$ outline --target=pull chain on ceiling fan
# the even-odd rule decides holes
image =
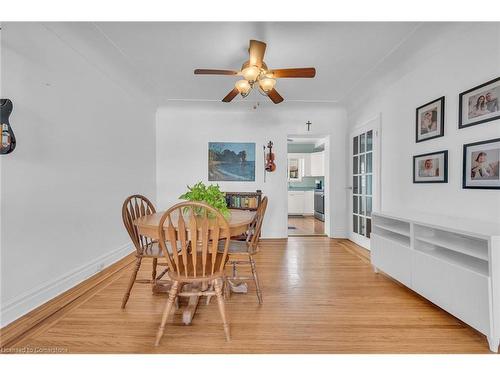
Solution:
[[[266,48],[266,43],[255,40],[250,40],[249,51],[249,60],[244,63],[240,71],[211,69],[196,69],[193,74],[224,75],[238,75],[244,78],[236,82],[234,88],[221,100],[224,102],[231,102],[239,93],[245,98],[257,84],[258,89],[262,94],[267,96],[276,104],[280,103],[285,99],[276,91],[275,87],[277,78],[314,78],[316,73],[316,69],[312,67],[304,68],[298,68],[278,69],[270,70],[263,60]]]

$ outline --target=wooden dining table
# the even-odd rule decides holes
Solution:
[[[255,216],[256,212],[247,210],[230,209],[230,214],[227,220],[229,225],[230,237],[238,236],[242,234],[246,233]],[[154,240],[159,240],[159,233],[158,228],[161,218],[165,211],[143,216],[133,221],[140,235],[148,237]],[[189,298],[187,307],[183,310],[183,320],[184,324],[190,324],[192,320],[200,299],[200,296],[193,296]],[[177,229],[177,217],[176,212],[173,212],[171,217],[173,226]],[[168,290],[157,288],[157,291],[166,293]],[[221,236],[228,236],[224,233],[221,233]],[[167,227],[167,221],[163,226]]]

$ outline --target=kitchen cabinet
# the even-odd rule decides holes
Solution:
[[[288,214],[306,215],[310,215],[314,214],[314,191],[310,190],[305,191],[288,191]]]
[[[313,215],[314,213],[314,192],[313,190],[309,190],[304,192],[304,214],[309,215]]]
[[[310,173],[310,176],[325,176],[325,172],[324,151],[320,151],[322,152],[315,152],[310,154],[310,165],[309,169]]]
[[[302,181],[302,177],[312,177],[323,176],[325,175],[324,166],[324,151],[319,152],[309,153],[288,153],[288,181]]]
[[[303,214],[304,210],[304,200],[305,192],[303,191],[289,191],[288,194],[288,214]]]

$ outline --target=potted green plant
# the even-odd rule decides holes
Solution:
[[[191,187],[187,185],[188,191],[180,196],[179,199],[203,202],[213,207],[219,211],[223,216],[227,218],[231,215],[227,205],[224,192],[221,191],[219,185],[211,184],[207,186],[201,181]]]

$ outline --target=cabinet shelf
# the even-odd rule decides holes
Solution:
[[[396,242],[401,245],[408,247],[410,246],[410,241],[409,234],[402,233],[398,231],[393,230],[392,228],[388,230],[385,226],[375,225],[377,226],[373,226],[372,232],[382,237],[392,241]]]
[[[395,226],[393,226],[382,224],[378,224],[377,222],[376,227],[377,227],[384,230],[396,233],[403,236],[409,237],[410,233],[409,234],[409,229],[407,230],[404,228],[399,228]]]
[[[488,249],[486,241],[479,239],[474,239],[439,231],[433,235],[429,233],[426,234],[420,233],[416,229],[415,239],[424,242],[444,248],[486,261],[488,260]]]
[[[379,228],[399,234],[408,237],[410,236],[410,224],[406,222],[400,220],[384,217],[380,217],[375,214],[372,216],[376,216],[376,222],[373,224],[379,227]]]
[[[486,260],[482,260],[475,257],[451,250],[425,242],[417,240],[415,244],[415,250],[429,255],[444,261],[478,273],[484,276],[489,276],[488,263]]]

